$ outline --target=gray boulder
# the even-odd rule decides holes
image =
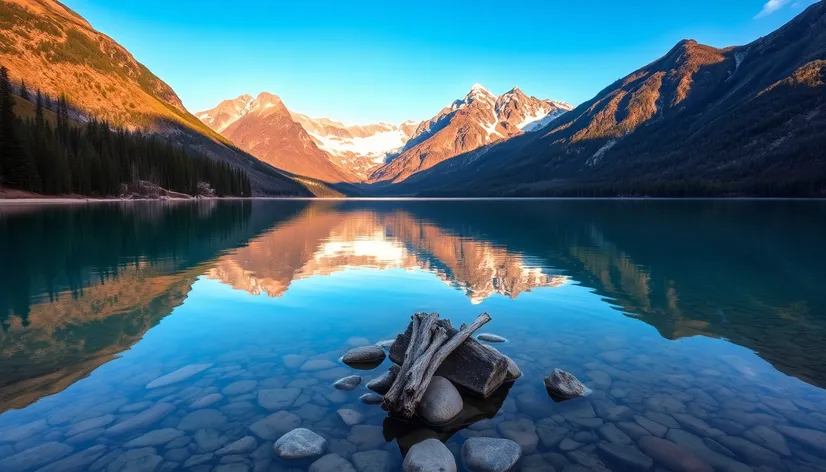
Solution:
[[[327,440],[315,433],[305,428],[297,428],[284,435],[275,442],[274,446],[274,450],[277,456],[287,460],[308,458],[312,457],[319,456],[324,452],[327,444]]]
[[[455,460],[449,449],[441,442],[435,439],[427,439],[411,447],[406,456],[403,463],[403,472],[456,472],[457,468]]]
[[[322,457],[311,464],[309,468],[309,472],[356,472],[356,469],[347,460],[336,454],[329,454]]]
[[[423,397],[417,408],[417,413],[425,422],[435,425],[442,425],[448,423],[459,415],[463,408],[463,401],[461,396],[458,391],[449,380],[439,376],[434,376]]]
[[[379,363],[385,359],[386,355],[383,349],[374,345],[369,346],[365,346],[351,349],[343,356],[342,361],[346,364],[351,365]]]
[[[361,376],[355,375],[351,375],[338,380],[332,385],[337,389],[346,391],[350,391],[354,389],[359,386],[362,380]]]
[[[467,439],[462,447],[461,453],[464,466],[471,472],[504,472],[510,470],[520,458],[522,454],[522,448],[515,442],[508,439],[477,437]]]
[[[375,393],[366,393],[359,397],[362,402],[369,405],[376,405],[382,403],[384,397]]]
[[[552,374],[545,378],[544,382],[546,387],[550,394],[566,399],[585,396],[590,394],[591,390],[581,383],[574,375],[560,369],[554,369]]]
[[[383,395],[388,392],[395,381],[400,369],[397,365],[392,365],[388,371],[379,377],[372,380],[367,383],[367,388]]]

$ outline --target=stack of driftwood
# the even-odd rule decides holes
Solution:
[[[404,334],[399,335],[390,348],[390,359],[400,366],[390,390],[385,394],[382,406],[391,416],[407,420],[412,419],[434,375],[442,376],[473,394],[485,398],[491,395],[508,379],[508,359],[496,351],[488,349],[470,336],[492,318],[484,312],[470,325],[462,325],[457,331],[448,320],[439,319],[439,314],[416,313]]]

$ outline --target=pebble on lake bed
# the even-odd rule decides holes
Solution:
[[[477,339],[481,341],[499,343],[508,342],[507,339],[498,335],[490,333],[482,333],[477,335]]]
[[[560,369],[554,369],[552,374],[545,378],[544,382],[546,387],[550,394],[565,399],[580,397],[589,395],[592,391],[581,383],[574,375]]]
[[[381,404],[384,398],[383,396],[375,393],[366,393],[359,397],[362,402],[369,405],[374,405]]]
[[[278,458],[292,460],[320,456],[324,451],[327,444],[327,440],[315,433],[305,428],[297,428],[287,433],[277,440],[273,446],[275,452]]]
[[[385,359],[386,355],[383,349],[377,346],[373,345],[371,346],[365,346],[351,349],[345,353],[341,360],[346,364],[351,365],[378,363],[382,362]]]
[[[479,437],[474,437],[466,440],[462,447],[461,453],[463,465],[471,472],[504,472],[510,470],[520,458],[522,454],[522,450],[518,443],[508,439]]]
[[[403,463],[403,472],[456,472],[457,468],[455,460],[451,452],[441,441],[431,438],[418,443],[411,447],[406,456]]]
[[[339,390],[350,391],[354,389],[359,386],[362,380],[360,376],[356,375],[352,375],[338,380],[332,385]]]

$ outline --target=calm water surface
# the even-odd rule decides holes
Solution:
[[[654,470],[825,471],[826,462],[826,204],[817,202],[681,201],[552,201],[324,202],[248,201],[242,202],[101,204],[70,206],[0,206],[0,471],[130,471],[134,470],[259,471],[309,470],[311,462],[285,463],[274,458],[272,442],[293,427],[304,426],[328,438],[328,451],[346,459],[358,471],[400,470],[403,454],[412,444],[432,436],[444,441],[459,460],[461,444],[471,436],[508,437],[520,443],[524,454],[514,471],[636,470],[634,464]],[[494,320],[482,329],[510,339],[497,347],[520,365],[524,376],[486,401],[466,397],[466,420],[439,430],[387,420],[381,408],[360,403],[366,382],[387,370],[389,360],[373,371],[355,371],[338,360],[348,348],[394,338],[417,311],[437,312],[457,325],[487,311]],[[555,404],[543,388],[543,377],[557,367],[573,372],[595,392],[589,397]],[[152,380],[191,364],[195,374],[160,388],[147,388]],[[334,390],[330,383],[353,372],[365,377],[362,386],[350,392]],[[363,423],[348,427],[336,412],[345,407],[364,414]],[[283,400],[274,405],[258,399],[274,395]],[[242,447],[222,448],[249,435]]]

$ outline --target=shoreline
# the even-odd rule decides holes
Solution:
[[[744,200],[753,201],[826,201],[826,197],[747,197],[743,196],[735,197],[585,197],[276,197],[263,196],[259,197],[211,197],[189,198],[145,199],[77,197],[48,197],[0,198],[0,206],[29,205],[33,204],[66,205],[109,203],[171,203],[213,201],[252,200],[289,201],[553,201],[598,201],[602,200],[621,201],[732,201]]]

